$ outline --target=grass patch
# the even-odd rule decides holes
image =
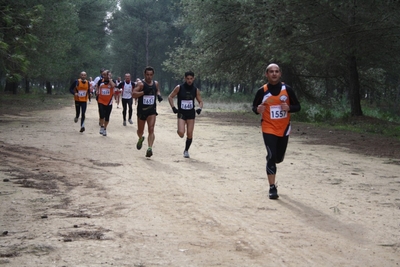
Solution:
[[[339,112],[338,110],[334,111],[318,106],[311,106],[305,102],[300,112],[292,114],[292,121],[305,122],[315,126],[322,126],[327,128],[350,131],[360,133],[368,133],[390,137],[400,140],[400,122],[381,118],[372,115],[381,113],[377,112],[372,112],[370,108],[363,107],[369,116],[351,117],[345,111]],[[0,93],[0,115],[7,114],[18,114],[32,111],[49,110],[54,110],[73,105],[73,99],[71,95],[48,95],[43,93],[31,94],[23,94],[15,95]],[[212,99],[207,97],[202,99],[204,100],[204,110],[214,115],[214,113],[223,113],[230,117],[234,117],[243,121],[258,121],[259,117],[254,114],[251,110],[252,101],[245,99],[240,100],[227,98],[225,102],[221,99]]]
[[[2,93],[4,94],[0,94],[0,115],[6,114],[10,114],[14,115],[27,112],[33,111],[50,110],[54,110],[73,105],[73,99],[72,95],[49,95],[40,93],[36,94],[22,94],[18,95],[6,94]]]

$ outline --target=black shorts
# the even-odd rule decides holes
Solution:
[[[195,119],[195,111],[188,113],[179,113],[177,114],[177,118],[179,119],[186,120],[184,121],[191,119]]]
[[[104,105],[99,103],[98,105],[99,107],[99,113],[100,119],[104,119],[108,122],[110,118],[110,116],[112,109],[112,105]]]
[[[156,115],[157,117],[158,113],[155,111],[151,111],[153,112],[149,112],[138,114],[137,115],[137,116],[139,120],[143,120],[146,121],[148,117],[152,115]]]

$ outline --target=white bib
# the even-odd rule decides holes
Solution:
[[[194,105],[193,106],[193,101],[191,100],[181,100],[181,109],[185,110],[189,110],[193,109]]]
[[[144,95],[143,98],[143,104],[146,105],[153,105],[155,100],[155,96],[153,95]]]

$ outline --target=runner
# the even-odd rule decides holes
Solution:
[[[261,125],[263,136],[265,146],[267,150],[267,156],[266,171],[270,187],[269,194],[269,199],[275,199],[279,198],[276,183],[276,175],[277,171],[276,164],[281,163],[284,159],[291,128],[290,121],[290,113],[299,111],[301,107],[299,102],[294,92],[291,87],[280,81],[282,73],[279,66],[273,63],[267,66],[266,71],[266,75],[268,83],[259,88],[254,99],[252,108],[253,112],[262,116]]]
[[[89,77],[90,92],[89,95],[89,103],[91,103],[91,98],[93,97],[94,93],[95,83],[92,78],[93,77]]]
[[[199,116],[203,107],[203,103],[199,89],[195,87],[193,83],[195,78],[193,71],[189,71],[185,73],[185,83],[176,86],[168,97],[169,103],[174,113],[177,114],[177,123],[178,127],[177,132],[180,137],[183,138],[185,134],[185,125],[186,127],[187,137],[183,154],[184,158],[189,158],[189,149],[191,145],[193,139],[193,135],[195,120],[196,112]],[[174,102],[174,97],[178,95],[177,105],[178,103],[178,108],[175,107]],[[195,110],[195,98],[199,104],[199,108]]]
[[[159,85],[158,81],[153,81],[154,71],[153,67],[145,67],[144,74],[145,78],[134,88],[133,93],[133,98],[138,98],[137,113],[137,134],[139,138],[136,146],[139,151],[142,147],[142,145],[145,138],[143,135],[144,133],[145,124],[147,123],[148,131],[148,148],[146,152],[146,157],[151,157],[153,154],[152,148],[155,138],[154,131],[157,113],[156,110],[156,96],[160,103],[163,99],[160,94]]]
[[[125,81],[120,83],[117,87],[122,90],[122,103],[123,109],[122,113],[123,117],[123,125],[126,126],[126,119],[127,107],[129,108],[128,121],[131,124],[133,124],[132,117],[133,111],[132,107],[133,101],[132,95],[133,89],[134,88],[136,87],[136,83],[132,81],[131,80],[131,76],[128,72],[125,75]]]
[[[84,132],[85,130],[85,113],[86,113],[88,97],[90,93],[90,85],[88,81],[86,80],[87,76],[86,72],[82,71],[80,74],[80,78],[73,82],[70,87],[70,91],[74,96],[75,103],[76,115],[73,122],[77,123],[80,115],[81,113],[81,117],[80,132]]]
[[[118,86],[119,86],[120,83],[121,85],[121,77],[118,77],[115,83],[116,85],[116,89],[115,91],[114,98],[117,104],[117,108],[119,108],[119,105],[121,97],[121,93],[122,89],[121,91]]]
[[[109,123],[110,116],[112,109],[114,91],[115,87],[115,83],[112,79],[111,71],[105,70],[102,75],[103,79],[100,80],[97,85],[98,91],[98,102],[100,118],[100,132],[103,136],[107,136],[107,127]]]
[[[103,76],[102,75],[105,70],[106,69],[102,68],[100,70],[100,75],[95,78],[94,81],[94,94],[96,97],[96,101],[98,101],[98,84],[101,79],[103,79]],[[99,126],[101,126],[100,117],[100,113],[99,114]],[[98,102],[98,107],[99,111],[100,111],[100,107]]]

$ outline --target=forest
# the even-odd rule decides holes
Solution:
[[[281,65],[284,81],[292,86],[302,103],[309,103],[308,116],[321,116],[326,119],[343,112],[350,116],[362,116],[367,106],[389,114],[391,118],[400,116],[400,0],[392,0],[185,0],[0,0],[0,58],[0,82],[2,94],[28,94],[42,91],[46,94],[67,93],[70,82],[78,78],[81,71],[85,71],[94,78],[99,75],[100,68],[111,69],[114,78],[129,73],[134,77],[142,77],[143,68],[150,65],[156,69],[155,78],[160,82],[163,93],[167,94],[181,81],[185,70],[194,70],[197,85],[205,96],[219,98],[251,99],[257,89],[266,82],[264,74],[266,66],[273,62]],[[322,115],[318,107],[329,107],[331,111]]]

